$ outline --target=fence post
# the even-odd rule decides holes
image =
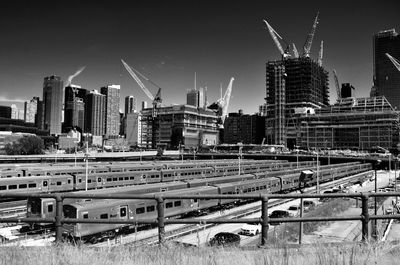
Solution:
[[[62,224],[61,220],[63,215],[63,197],[62,199],[61,195],[56,195],[56,208],[55,227],[56,237],[55,239],[56,243],[61,243],[62,237]]]
[[[361,194],[362,206],[362,242],[364,242],[364,243],[369,241],[369,225],[370,217],[369,213],[368,204],[369,196],[365,194]]]
[[[157,202],[158,220],[158,230],[159,240],[159,244],[163,244],[165,241],[165,225],[164,220],[165,222],[164,204],[164,200],[161,196],[157,196],[156,198]]]
[[[303,229],[303,223],[301,220],[299,223],[299,245],[303,244],[302,243]],[[304,205],[303,198],[300,198],[300,218],[304,217],[303,216],[304,209],[303,208]]]
[[[268,237],[268,231],[269,227],[268,222],[269,224],[268,215],[268,196],[264,195],[263,195],[261,199],[262,200],[261,219],[262,217],[261,241],[261,245],[264,246],[266,245]]]

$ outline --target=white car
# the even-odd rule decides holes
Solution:
[[[259,235],[257,234],[261,233],[261,224],[257,223],[248,223],[244,224],[239,233],[239,234],[252,236]]]

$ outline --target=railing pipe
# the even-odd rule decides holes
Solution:
[[[262,217],[261,241],[261,245],[264,246],[266,245],[268,238],[268,227],[269,229],[268,220],[269,219],[268,212],[268,196],[262,196],[261,201],[262,199],[261,219]]]
[[[159,197],[156,197],[157,202],[158,220],[158,228],[159,244],[164,244],[165,240],[165,219],[164,204],[164,200],[161,196],[157,196]]]
[[[361,200],[362,198],[362,242],[368,242],[369,240],[369,223],[370,219],[368,206],[368,202],[369,196],[365,194],[362,194]]]
[[[60,196],[62,195],[57,195],[56,198],[56,208],[55,227],[55,231],[56,235],[55,239],[56,243],[60,243],[62,240],[62,227],[63,209],[63,198]]]

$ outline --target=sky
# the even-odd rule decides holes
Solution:
[[[235,78],[228,112],[236,112],[240,109],[251,114],[258,111],[258,106],[265,102],[265,62],[280,59],[280,55],[262,21],[265,18],[288,43],[294,43],[301,50],[317,13],[319,10],[319,21],[311,51],[311,57],[317,58],[321,39],[324,43],[323,67],[329,72],[330,99],[332,103],[337,99],[332,70],[336,69],[340,83],[351,83],[356,89],[356,97],[368,97],[372,84],[372,37],[377,31],[394,28],[400,33],[400,0],[376,1],[289,1],[205,1],[142,1],[138,3],[131,1],[11,1],[5,0],[0,9],[0,104],[22,106],[22,102],[36,96],[42,97],[43,78],[52,75],[59,75],[64,81],[84,65],[86,69],[71,82],[90,90],[109,84],[121,84],[121,110],[124,110],[123,97],[133,94],[138,100],[138,106],[142,100],[150,101],[122,66],[121,58],[162,88],[161,96],[165,105],[186,103],[186,91],[194,87],[194,76],[196,72],[197,88],[207,86],[209,104],[220,98],[220,85],[225,91],[231,77]],[[143,79],[144,84],[154,95],[157,89]]]

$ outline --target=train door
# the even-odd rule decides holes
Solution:
[[[120,217],[120,219],[128,219],[128,206],[126,205],[122,206],[121,205],[119,211]]]
[[[42,181],[42,191],[48,191],[49,189],[50,182],[49,179],[46,179]]]

